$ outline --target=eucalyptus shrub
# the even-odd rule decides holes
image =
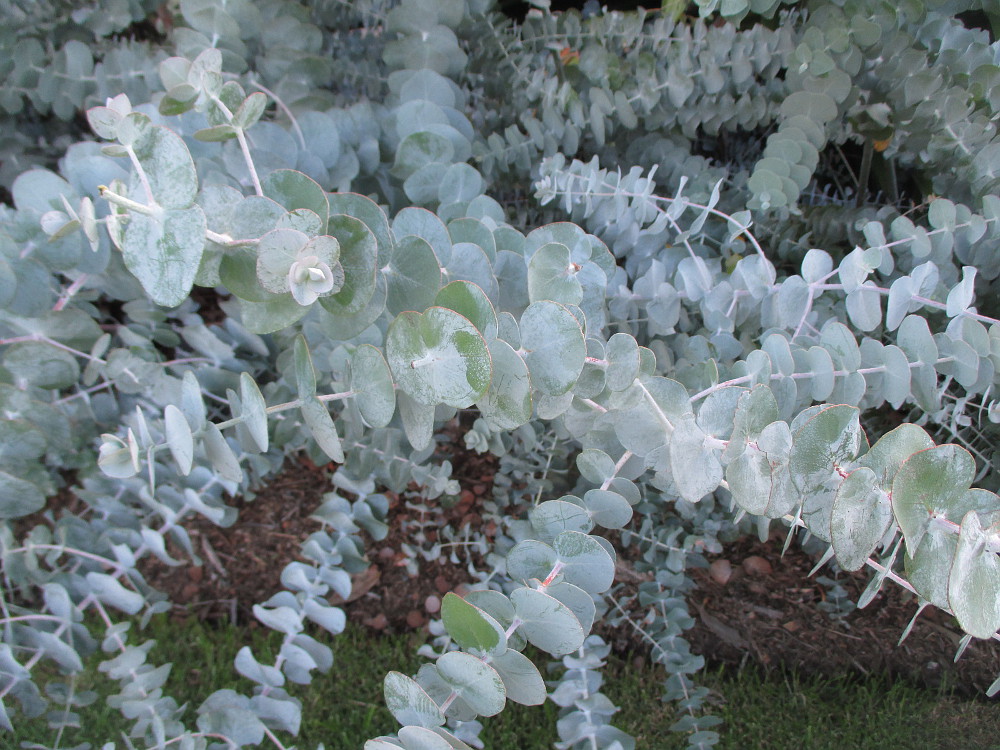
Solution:
[[[688,569],[740,534],[780,527],[812,539],[841,570],[872,570],[862,607],[889,581],[954,616],[970,640],[996,638],[1000,622],[1000,500],[992,491],[990,431],[1000,412],[990,399],[1000,363],[1000,321],[994,319],[1000,210],[996,189],[997,43],[958,20],[984,10],[975,2],[699,2],[699,19],[671,11],[549,13],[539,1],[520,24],[498,15],[488,0],[330,2],[185,0],[167,5],[105,0],[88,5],[4,2],[6,65],[0,100],[12,124],[85,114],[94,137],[51,151],[10,183],[12,205],[0,208],[0,554],[3,562],[0,724],[47,713],[56,740],[89,698],[73,689],[86,655],[103,650],[100,669],[121,686],[109,702],[133,723],[125,747],[244,747],[298,733],[302,704],[285,689],[333,666],[332,651],[306,627],[341,633],[346,615],[327,595],[350,596],[351,575],[368,567],[361,531],[384,538],[390,493],[416,484],[428,499],[457,492],[448,463],[433,463],[438,428],[464,410],[476,411],[466,446],[500,457],[495,493],[480,510],[498,522],[496,542],[448,528],[442,538],[484,550],[485,569],[464,556],[475,584],[465,596],[446,594],[418,675],[386,674],[385,701],[402,728],[364,747],[430,750],[478,746],[479,720],[515,703],[559,703],[559,748],[634,748],[634,741],[608,722],[616,709],[600,691],[605,644],[590,632],[599,620],[635,629],[669,673],[664,689],[693,748],[719,740],[692,675],[703,665],[686,644]],[[132,629],[170,606],[142,577],[141,560],[201,564],[184,524],[198,514],[223,527],[237,521],[227,497],[251,492],[297,451],[338,465],[314,516],[320,527],[281,572],[282,591],[252,607],[256,619],[283,635],[276,661],[266,664],[244,646],[233,664],[253,692],[215,691],[192,720],[162,689],[171,666],[148,663],[149,642]],[[527,643],[561,661],[562,679],[548,683],[523,651]],[[121,35],[156,5],[160,16],[141,45]],[[888,432],[868,417],[890,407],[909,419]],[[83,512],[53,511],[56,493],[80,498]],[[224,320],[208,325],[199,305],[217,298]],[[632,602],[615,582],[616,571],[640,584]],[[60,674],[40,683],[32,668],[47,658]]]

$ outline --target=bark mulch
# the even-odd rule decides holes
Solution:
[[[835,620],[819,606],[828,597],[828,588],[808,576],[816,561],[794,546],[782,557],[780,539],[765,543],[745,538],[714,558],[712,568],[692,571],[697,586],[687,600],[697,624],[685,634],[695,652],[703,655],[710,664],[754,664],[767,668],[795,669],[802,673],[885,675],[935,687],[943,683],[966,695],[981,695],[1000,673],[1000,643],[974,640],[958,663],[952,661],[962,633],[952,618],[933,608],[926,609],[903,644],[896,643],[917,607],[913,597],[890,581],[868,607]],[[310,516],[330,487],[330,466],[318,467],[303,458],[293,460],[250,500],[234,499],[240,518],[226,530],[198,520],[189,526],[192,542],[205,563],[200,567],[169,568],[152,559],[143,568],[148,580],[175,601],[175,616],[256,624],[250,608],[281,589],[279,575],[285,563],[298,558],[300,541],[320,527]],[[408,570],[402,544],[415,544],[405,527],[421,515],[406,504],[409,498],[390,494],[389,535],[379,543],[366,538],[371,569],[354,577],[352,599],[342,604],[350,620],[377,632],[422,630],[436,613],[444,592],[461,591],[471,578],[462,559],[456,566],[445,556],[430,562],[420,559],[416,576]],[[458,441],[443,448],[463,489],[450,508],[435,501],[420,501],[444,523],[473,526],[490,535],[475,507],[491,493],[496,459],[459,450]],[[855,602],[869,580],[864,573],[839,573],[837,578]],[[618,650],[643,652],[647,648],[622,629],[612,641]],[[638,579],[624,558],[618,567],[628,587]],[[425,546],[433,543],[435,531],[430,528]],[[827,567],[817,575],[832,575]]]

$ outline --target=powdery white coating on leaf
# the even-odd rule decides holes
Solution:
[[[549,595],[526,587],[514,589],[510,596],[517,616],[523,621],[521,628],[529,642],[554,656],[561,656],[575,651],[582,645],[585,634],[579,621],[568,607]]]
[[[560,396],[571,389],[582,371],[586,353],[583,331],[576,319],[567,308],[553,301],[544,300],[532,303],[525,311],[520,320],[521,347],[526,353],[526,360],[534,387],[551,396]]]
[[[508,699],[523,705],[539,705],[544,703],[547,695],[545,684],[539,671],[532,661],[518,651],[508,650],[503,654],[492,659],[490,663],[500,676],[504,684]]]
[[[489,387],[477,404],[483,417],[501,429],[511,430],[529,422],[532,412],[532,397],[529,371],[524,361],[508,343],[499,338],[487,341],[493,372]]]
[[[907,553],[911,558],[919,547],[933,515],[946,513],[952,503],[965,493],[975,476],[975,462],[967,450],[955,445],[941,445],[917,452],[907,459],[898,470],[892,484],[892,507],[905,539]]]
[[[453,651],[445,654],[439,658],[436,665],[440,675],[467,704],[480,715],[492,716],[503,710],[506,700],[506,690],[500,677],[492,667],[471,654]]]
[[[199,205],[188,208],[163,211],[155,217],[137,213],[132,215],[126,228],[122,250],[126,266],[137,277],[152,300],[166,307],[175,307],[187,299],[195,278],[205,245],[206,219]]]
[[[1000,627],[1000,560],[995,552],[987,548],[987,533],[976,510],[970,510],[963,517],[953,564],[948,582],[948,600],[963,630],[977,638],[990,638]],[[994,520],[1000,513],[993,512]]]
[[[426,727],[440,726],[444,724],[444,718],[438,706],[414,680],[398,672],[393,671],[388,673],[384,679],[384,695],[387,706],[397,721],[404,725],[418,725]]]
[[[847,476],[838,490],[832,506],[831,525],[831,540],[838,562],[845,570],[854,571],[863,568],[869,556],[874,552],[893,520],[891,504],[887,493],[878,486],[875,472],[863,466]]]
[[[388,330],[386,345],[389,366],[396,381],[417,402],[429,406],[442,403],[459,408],[468,407],[484,394],[489,386],[492,373],[489,351],[483,338],[468,319],[451,310],[440,307],[431,307],[424,313],[404,312],[393,321]]]
[[[351,388],[355,394],[355,398],[364,420],[374,427],[383,427],[389,423],[395,411],[395,391],[389,368],[381,352],[371,345],[363,345],[356,350],[351,361]]]

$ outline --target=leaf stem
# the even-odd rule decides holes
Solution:
[[[631,450],[626,450],[617,462],[616,462],[613,475],[605,479],[601,486],[600,490],[607,490],[614,478],[616,478],[623,467],[634,454]]]
[[[143,204],[113,192],[107,186],[101,185],[97,187],[101,196],[110,202],[137,213],[152,217],[156,217],[159,215],[158,206],[154,206]]]
[[[228,107],[217,95],[212,95],[212,101],[222,112],[234,129],[242,151],[244,159],[247,165],[257,196],[263,197],[264,195],[262,188],[249,148],[244,128],[233,125],[234,115]]]
[[[41,334],[32,334],[29,335],[4,339],[0,339],[0,345],[4,345],[27,342],[39,342],[47,344],[79,357],[102,364],[107,364],[107,361],[103,359],[70,347]]]
[[[226,234],[217,233],[206,228],[206,239],[216,244],[226,247],[235,247],[250,246],[259,244],[260,238],[235,239]]]
[[[86,282],[89,274],[83,273],[76,279],[61,293],[59,298],[51,310],[56,311],[60,311],[65,308],[66,304],[77,294]]]
[[[269,415],[302,407],[303,402],[300,398],[292,401],[267,407],[264,412]],[[317,399],[323,403],[336,400],[342,400],[356,395],[356,391],[351,390],[343,392],[316,396]],[[233,426],[242,422],[242,417],[235,417],[216,424],[216,427],[221,430]]]
[[[658,418],[671,435],[674,430],[674,426],[652,396],[646,386],[640,381],[635,382],[643,392],[645,399],[653,408]]]
[[[147,175],[132,145],[130,145],[125,147],[131,162],[136,171],[149,203],[154,206],[158,205],[153,192]]]
[[[262,188],[249,148],[248,142],[246,138],[245,131],[241,128],[236,128],[236,134],[254,186],[256,194],[262,198],[264,195]]]

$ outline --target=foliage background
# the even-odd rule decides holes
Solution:
[[[90,652],[108,653],[100,668],[122,685],[108,703],[132,722],[129,741],[150,746],[252,745],[298,729],[302,704],[284,689],[332,666],[330,648],[303,630],[307,620],[337,635],[345,615],[326,598],[368,567],[363,539],[386,534],[387,491],[432,499],[456,493],[449,463],[432,460],[439,428],[460,410],[478,409],[467,446],[499,456],[502,480],[480,510],[501,531],[490,541],[447,526],[426,546],[415,527],[411,561],[465,547],[476,591],[449,599],[416,682],[397,672],[386,677],[386,700],[404,730],[369,747],[444,748],[477,742],[478,716],[546,698],[540,670],[518,654],[524,640],[564,661],[551,695],[560,706],[559,747],[631,747],[631,739],[608,723],[615,707],[599,690],[603,641],[587,635],[595,618],[615,624],[623,610],[607,606],[618,554],[652,577],[637,592],[641,631],[668,675],[662,688],[683,714],[674,726],[695,747],[719,741],[688,643],[690,569],[739,535],[788,527],[829,564],[874,571],[863,605],[889,580],[956,617],[967,638],[993,638],[1000,623],[999,505],[992,471],[1000,329],[995,318],[1000,158],[995,125],[999,76],[990,7],[977,3],[706,1],[623,15],[589,4],[581,12],[549,13],[542,3],[514,22],[486,2],[105,1],[88,3],[6,1],[0,37],[3,181],[10,199],[0,212],[1,401],[0,538],[4,563],[1,706],[49,718],[56,733],[81,698],[72,681]],[[148,644],[116,610],[148,620],[169,606],[137,570],[138,559],[201,563],[184,525],[194,514],[230,526],[236,513],[226,498],[252,491],[290,455],[303,450],[318,462],[335,461],[334,488],[314,511],[324,524],[281,573],[286,590],[253,608],[258,620],[284,635],[271,664],[241,649],[234,667],[257,685],[252,694],[213,692],[190,719],[163,689],[170,667],[147,662]],[[85,503],[84,512],[27,523],[61,489]],[[38,683],[34,666],[52,660],[61,674]],[[206,300],[220,299],[221,321],[206,321]]]

